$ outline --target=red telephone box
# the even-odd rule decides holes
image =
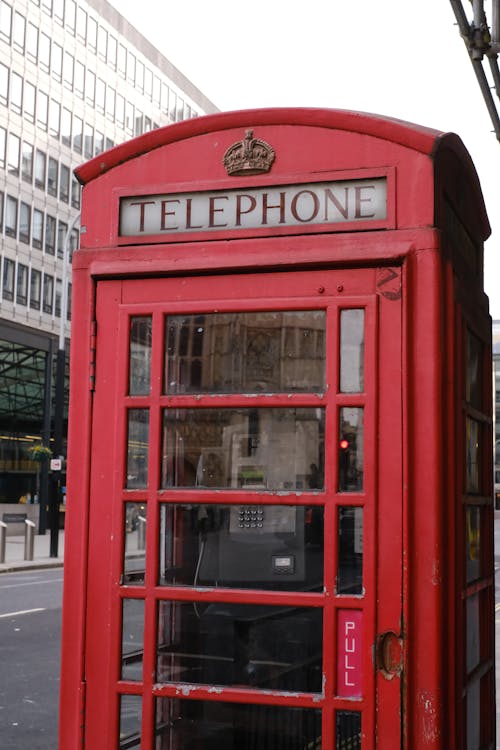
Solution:
[[[459,137],[384,118],[342,111],[284,109],[225,113],[182,122],[144,135],[95,158],[76,171],[83,185],[82,248],[74,255],[69,467],[61,696],[60,750],[136,748],[143,750],[400,750],[493,750],[495,742],[493,526],[491,440],[490,320],[482,283],[483,246],[489,227],[475,170]]]

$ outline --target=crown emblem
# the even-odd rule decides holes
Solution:
[[[272,147],[264,141],[253,137],[253,130],[247,130],[243,140],[235,143],[227,149],[223,161],[228,175],[253,175],[268,172],[270,169],[275,158],[275,153]]]

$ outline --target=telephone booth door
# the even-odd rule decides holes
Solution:
[[[103,573],[89,578],[85,654],[85,748],[140,748],[144,750],[334,750],[394,750],[401,747],[402,583],[403,518],[402,475],[402,313],[400,268],[363,269],[97,281],[96,299],[96,347],[91,474],[89,568]]]

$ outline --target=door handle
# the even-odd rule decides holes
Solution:
[[[392,631],[387,631],[378,635],[376,639],[375,655],[376,669],[382,672],[383,676],[387,679],[392,679],[400,675],[403,669],[403,651],[404,643],[403,638]]]

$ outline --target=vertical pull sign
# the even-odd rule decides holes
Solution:
[[[338,611],[338,624],[337,637],[338,641],[337,662],[337,693],[338,697],[355,698],[362,697],[362,612],[358,610],[343,609]]]
[[[94,392],[95,388],[95,375],[96,353],[96,343],[97,323],[95,320],[91,322],[90,338],[89,343],[89,390]]]

